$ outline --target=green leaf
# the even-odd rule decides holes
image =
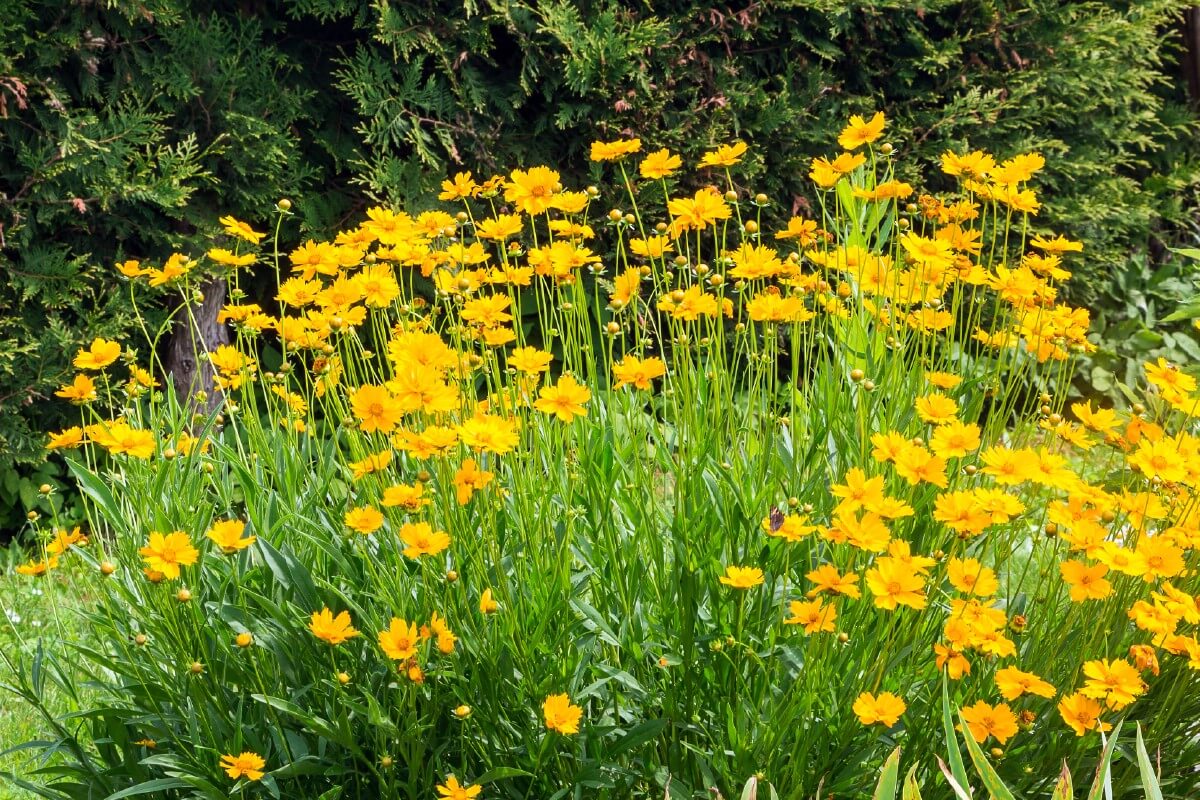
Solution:
[[[96,503],[105,519],[118,530],[125,521],[116,500],[108,486],[96,475],[84,466],[69,458],[65,458],[69,468],[75,477],[81,491]]]
[[[971,791],[964,763],[958,746],[953,724],[953,717],[950,706],[948,682],[948,678],[943,673],[942,698],[942,710],[943,724],[951,775],[969,800]]]
[[[1146,748],[1139,723],[1136,732],[1136,750],[1140,776],[1146,800],[1163,800],[1160,784]]]
[[[1111,757],[1116,745],[1123,722],[1118,722],[1111,733],[1103,750],[1091,788],[1086,800],[1099,800],[1108,782]]]
[[[987,791],[994,800],[1016,800],[1015,796],[1005,785],[990,763],[970,732],[968,724],[960,711],[958,716],[965,743],[972,761]]]
[[[532,773],[517,768],[509,767],[498,767],[489,770],[479,777],[474,780],[474,783],[483,786],[497,781],[520,777],[533,777]]]
[[[1200,249],[1194,248],[1167,248],[1172,252],[1187,258],[1196,259],[1200,260]]]
[[[653,739],[668,725],[668,721],[664,719],[652,719],[644,722],[626,732],[621,738],[617,740],[609,751],[610,757],[631,750]]]
[[[972,800],[969,787],[965,787],[959,783],[952,773],[950,768],[946,764],[939,756],[937,760],[941,772],[959,800]]]
[[[916,780],[916,775],[917,765],[914,764],[907,773],[902,788],[901,800],[921,800],[921,795],[919,786]]]
[[[895,800],[899,773],[900,748],[896,747],[884,763],[879,780],[873,795],[873,800]]]
[[[157,778],[136,785],[107,796],[106,800],[118,800],[122,798],[153,793],[169,789],[186,788],[188,784],[176,778]]]
[[[1073,787],[1071,775],[1065,760],[1064,760],[1061,772],[1052,794],[1051,800],[1073,800]]]

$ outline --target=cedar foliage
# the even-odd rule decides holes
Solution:
[[[163,0],[63,3],[50,0],[6,0],[0,19],[0,365],[0,528],[15,524],[49,473],[30,476],[46,430],[72,423],[78,412],[53,400],[76,345],[97,335],[118,336],[136,324],[112,263],[131,256],[158,263],[212,227],[219,213],[260,220],[277,197],[290,196],[312,235],[327,233],[365,197],[384,202],[414,196],[459,169],[484,173],[514,164],[551,163],[575,184],[588,180],[587,143],[630,134],[693,157],[710,144],[741,138],[752,145],[746,188],[770,195],[780,215],[809,209],[808,160],[824,152],[848,114],[884,109],[897,142],[915,142],[905,160],[930,161],[946,148],[985,148],[1002,155],[1035,148],[1047,156],[1042,224],[1089,244],[1089,267],[1075,279],[1076,303],[1104,300],[1107,276],[1158,237],[1172,237],[1193,207],[1198,155],[1176,36],[1185,3],[1174,0],[843,2],[820,0],[758,2],[574,0],[432,0],[374,3],[363,0]]]

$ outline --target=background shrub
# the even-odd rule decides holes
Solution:
[[[1051,166],[1042,179],[1048,203],[1038,220],[1088,244],[1090,258],[1074,279],[1074,301],[1102,306],[1115,324],[1129,315],[1109,290],[1109,275],[1133,263],[1147,281],[1161,255],[1134,261],[1154,237],[1174,238],[1194,202],[1197,151],[1176,34],[1186,4],[1175,0],[1140,2],[801,2],[753,3],[669,2],[391,2],[320,0],[198,3],[175,0],[66,5],[48,0],[13,0],[0,21],[0,309],[0,529],[15,527],[52,471],[32,474],[44,431],[74,418],[52,395],[69,369],[67,353],[95,335],[120,336],[136,324],[111,264],[129,253],[159,261],[190,242],[221,212],[256,218],[280,195],[291,196],[313,235],[326,234],[356,210],[353,195],[391,202],[416,195],[458,168],[485,172],[499,164],[552,162],[573,182],[587,176],[586,143],[629,132],[692,156],[711,143],[741,138],[753,144],[745,186],[768,193],[782,211],[807,210],[810,198],[802,177],[849,113],[884,108],[908,163],[927,161],[949,146],[1044,151]]]

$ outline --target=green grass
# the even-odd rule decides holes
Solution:
[[[0,651],[15,663],[28,665],[29,658],[40,639],[48,641],[73,638],[77,630],[74,611],[85,599],[83,582],[75,564],[53,572],[49,578],[32,579],[15,573],[15,566],[28,556],[18,548],[0,548]],[[12,694],[0,688],[0,754],[19,743],[42,738],[47,728],[37,711]],[[39,767],[36,758],[26,753],[0,755],[0,773],[12,773],[35,781],[29,772]],[[36,796],[0,778],[0,800],[23,800]],[[7,660],[0,658],[0,687],[9,685],[14,677]],[[61,696],[50,696],[50,706],[56,713],[70,710]]]

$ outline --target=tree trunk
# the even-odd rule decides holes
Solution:
[[[215,370],[202,355],[230,342],[228,330],[217,318],[225,300],[226,284],[222,279],[211,279],[200,287],[204,300],[192,306],[190,315],[181,315],[172,334],[167,361],[167,368],[180,402],[191,407],[194,411],[206,414],[211,412],[218,406],[219,394],[214,382]],[[199,400],[198,392],[203,392],[203,401]]]
[[[1182,65],[1188,88],[1188,95],[1193,104],[1200,104],[1200,7],[1191,7],[1184,11],[1183,24],[1183,41],[1184,51],[1182,61]]]

